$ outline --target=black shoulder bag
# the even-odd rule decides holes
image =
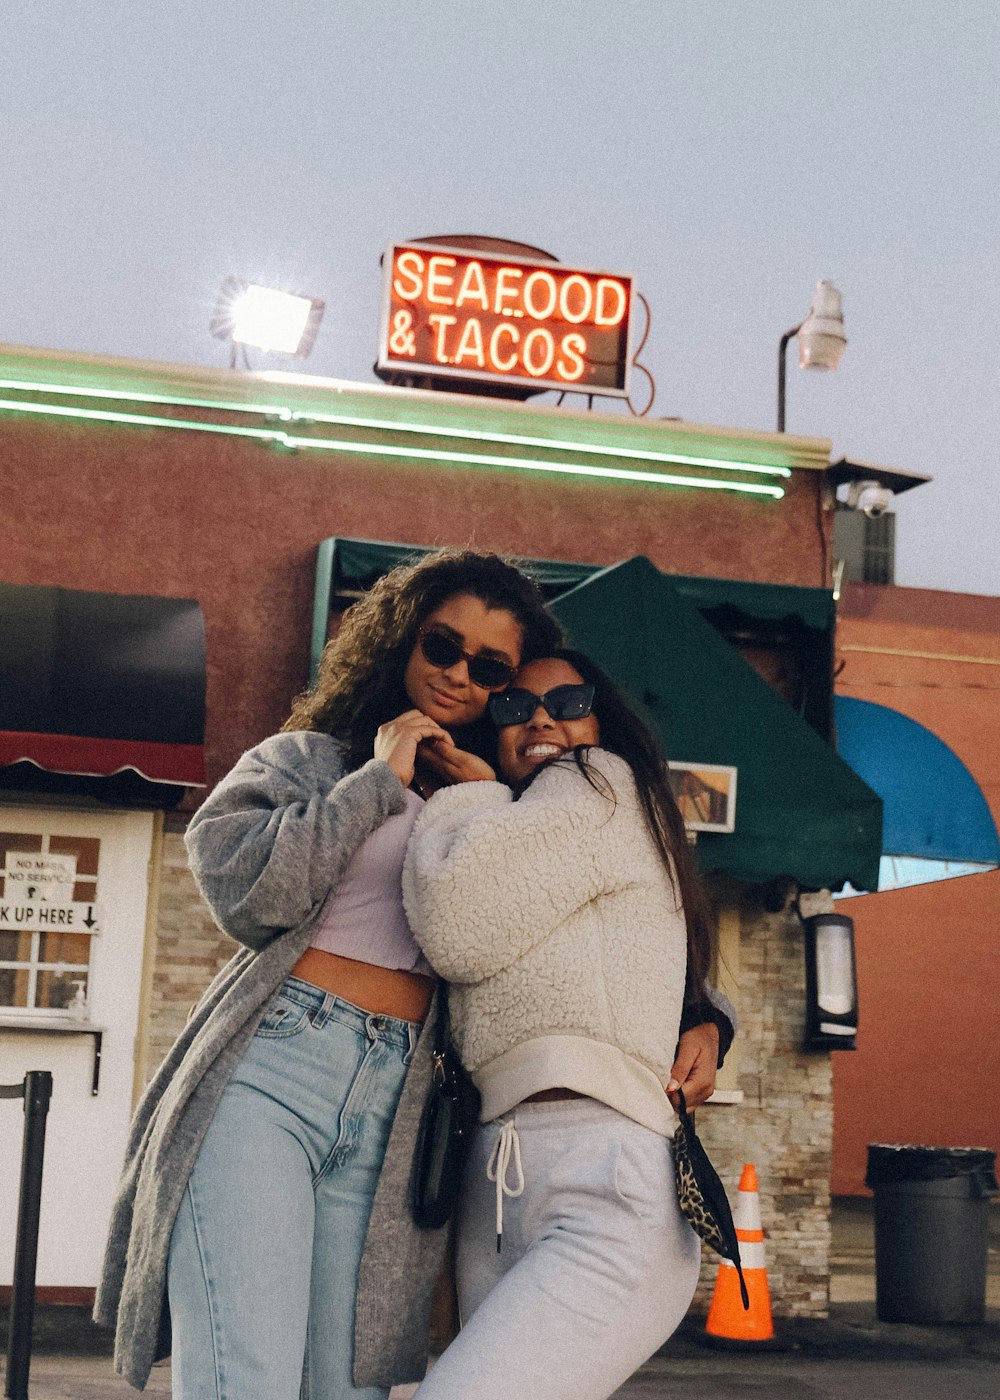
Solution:
[[[462,1065],[451,1041],[446,984],[441,982],[434,1037],[432,1082],[419,1127],[414,1159],[412,1201],[412,1214],[417,1227],[437,1230],[449,1220],[458,1197],[465,1163],[479,1117],[480,1095],[471,1078]]]

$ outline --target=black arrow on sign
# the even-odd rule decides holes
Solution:
[[[96,925],[97,920],[92,917],[92,905],[88,905],[88,913],[86,919],[83,921],[86,927],[90,928]]]

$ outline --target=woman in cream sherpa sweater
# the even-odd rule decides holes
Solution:
[[[475,782],[436,793],[416,823],[404,870],[404,899],[415,935],[435,967],[448,981],[455,1042],[483,1097],[482,1122],[470,1159],[459,1226],[458,1281],[463,1330],[421,1385],[418,1400],[479,1400],[505,1393],[540,1400],[604,1400],[669,1337],[689,1305],[698,1276],[699,1244],[677,1205],[670,1140],[675,1121],[668,1096],[686,984],[702,987],[709,955],[709,924],[705,903],[656,743],[604,674],[579,653],[565,651],[521,668],[513,689],[494,699],[490,708],[499,729],[499,767],[508,783]]]

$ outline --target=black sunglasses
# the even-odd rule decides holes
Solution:
[[[481,688],[498,692],[511,684],[515,674],[515,668],[510,664],[498,658],[482,654],[471,654],[463,650],[453,638],[445,633],[428,628],[419,632],[419,644],[424,658],[434,667],[448,669],[464,659],[467,663],[470,682]]]
[[[594,685],[588,683],[560,685],[541,695],[519,688],[512,688],[491,697],[488,706],[490,715],[496,727],[501,728],[528,722],[540,704],[554,721],[568,721],[584,719],[591,714],[595,690]]]

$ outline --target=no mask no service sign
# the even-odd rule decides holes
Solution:
[[[68,855],[9,852],[2,880],[2,896],[0,900],[0,930],[70,932],[94,935],[100,932],[100,922],[94,901],[75,901],[73,897],[76,880],[76,858]]]

